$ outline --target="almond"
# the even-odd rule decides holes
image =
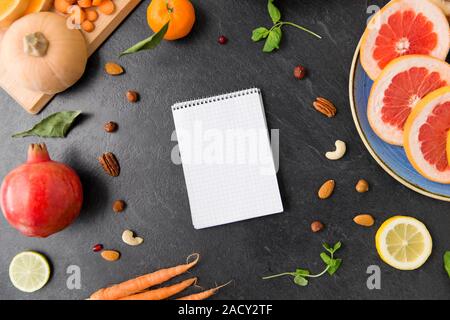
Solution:
[[[325,199],[329,198],[332,194],[334,190],[335,186],[335,181],[333,180],[328,180],[321,186],[318,192],[318,197],[321,199]]]
[[[118,64],[113,62],[109,62],[105,64],[105,70],[107,74],[115,76],[122,74],[124,71],[124,69]]]
[[[373,226],[374,223],[374,219],[371,215],[367,214],[362,214],[355,216],[353,220],[356,224],[367,227]]]
[[[102,258],[108,261],[116,261],[120,258],[120,254],[118,251],[112,250],[105,250],[101,252],[101,254]]]

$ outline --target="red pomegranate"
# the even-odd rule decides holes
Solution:
[[[4,179],[0,189],[0,202],[1,208],[8,222],[26,236],[35,237],[46,237],[60,231],[70,225],[79,214],[82,205],[83,197],[82,186],[79,178],[75,171],[67,165],[53,161],[50,158],[45,144],[31,144],[28,150],[28,159],[26,163],[11,171]]]

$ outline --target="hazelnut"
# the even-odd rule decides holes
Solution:
[[[369,191],[369,185],[367,181],[363,179],[360,179],[357,183],[355,187],[356,191],[360,193],[364,193],[368,191]]]
[[[128,90],[126,94],[127,100],[132,103],[138,102],[137,101],[139,97],[139,96],[138,92],[132,90]]]
[[[104,128],[105,131],[109,133],[111,133],[117,131],[118,126],[117,123],[113,122],[110,121],[110,122],[105,123]]]
[[[122,200],[116,200],[113,204],[113,211],[117,213],[121,212],[125,209],[126,203]]]
[[[321,232],[319,231],[323,230],[324,226],[322,222],[318,221],[315,221],[311,223],[311,228],[312,232],[316,233],[317,232]]]

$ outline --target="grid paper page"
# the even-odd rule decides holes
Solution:
[[[194,227],[200,229],[281,212],[283,210],[269,138],[261,95],[259,89],[250,89],[214,97],[175,104],[172,109]]]

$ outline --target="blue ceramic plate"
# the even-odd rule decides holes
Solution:
[[[430,181],[419,174],[410,164],[402,147],[394,146],[384,142],[374,133],[369,124],[366,111],[368,99],[373,82],[364,71],[359,61],[359,45],[354,56],[350,75],[349,88],[350,103],[355,124],[362,139],[369,152],[384,170],[401,183],[414,191],[439,200],[450,201],[450,185],[441,184]]]

